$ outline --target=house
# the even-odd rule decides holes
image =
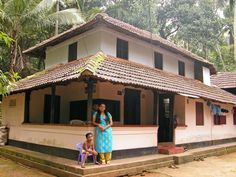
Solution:
[[[218,73],[211,76],[211,81],[212,85],[216,86],[235,95],[236,95],[236,72],[218,72]]]
[[[211,84],[231,93],[235,95],[236,95],[236,72],[220,72],[211,76]],[[236,124],[236,107],[234,107],[233,110],[233,116],[234,124]]]
[[[172,142],[177,145],[186,145],[193,147],[235,141],[236,134],[232,111],[236,101],[235,96],[217,87],[211,86],[210,75],[215,74],[216,71],[212,63],[160,37],[113,18],[105,14],[98,14],[95,18],[85,24],[71,29],[44,41],[24,51],[26,55],[34,56],[45,60],[46,69],[19,81],[11,95],[3,99],[3,122],[10,128],[9,137],[9,144],[43,152],[69,157],[74,151],[76,143],[84,140],[85,133],[96,129],[90,124],[93,105],[102,102],[106,104],[108,111],[112,114],[114,123],[113,130],[113,140],[114,158],[137,155],[156,153],[157,145],[164,142]],[[219,117],[221,124],[214,124],[212,111],[206,103],[230,110]],[[76,120],[87,121],[87,125],[70,125],[70,120]],[[173,128],[173,118],[176,114],[178,118],[178,125],[176,129]]]

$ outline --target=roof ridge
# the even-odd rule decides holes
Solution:
[[[87,73],[88,72],[93,75],[94,74],[95,74],[98,68],[101,64],[107,57],[107,55],[105,54],[101,51],[96,54],[91,56],[86,62],[83,67],[80,68],[79,71],[82,75]]]

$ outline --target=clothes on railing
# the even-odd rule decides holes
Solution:
[[[221,108],[219,106],[215,105],[209,101],[207,101],[207,106],[210,108],[214,115],[218,115],[218,117],[221,113]]]

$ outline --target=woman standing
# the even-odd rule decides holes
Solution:
[[[112,130],[111,126],[113,125],[112,118],[112,117],[110,113],[106,111],[106,107],[105,104],[99,104],[98,106],[98,110],[93,115],[93,123],[96,127],[96,150],[99,154],[102,164],[110,164],[110,162],[112,154]]]

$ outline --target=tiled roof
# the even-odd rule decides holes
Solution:
[[[191,95],[220,102],[236,104],[236,97],[233,95],[217,87],[208,86],[196,80],[173,74],[160,70],[142,65],[134,62],[128,61],[110,56],[108,56],[101,52],[97,54],[86,58],[81,59],[65,64],[58,65],[50,69],[41,72],[22,80],[17,83],[18,87],[13,91],[16,92],[24,91],[28,89],[38,88],[42,87],[49,86],[54,83],[66,81],[76,79],[83,77],[91,77],[95,78],[99,80],[109,81],[115,83],[119,83],[125,85],[130,85],[144,88],[155,89],[162,91],[167,91],[176,93],[181,94]]]
[[[218,86],[220,88],[225,88],[223,89],[230,88],[236,88],[236,72],[221,72],[217,73],[217,75],[212,75],[211,77],[211,81],[212,85]]]
[[[78,35],[88,30],[93,28],[98,24],[105,24],[106,26],[118,31],[122,33],[124,33],[134,37],[156,45],[158,45],[164,48],[173,52],[178,53],[188,58],[199,61],[208,66],[209,66],[212,74],[216,73],[216,71],[213,65],[213,64],[201,57],[183,48],[176,46],[174,43],[160,37],[145,30],[140,29],[131,25],[121,21],[113,18],[104,13],[100,13],[92,20],[78,27],[75,27],[68,30],[58,35],[48,39],[24,51],[25,54],[30,54],[41,55],[38,53],[43,52],[45,52],[46,47],[55,45],[68,39],[76,35]]]

